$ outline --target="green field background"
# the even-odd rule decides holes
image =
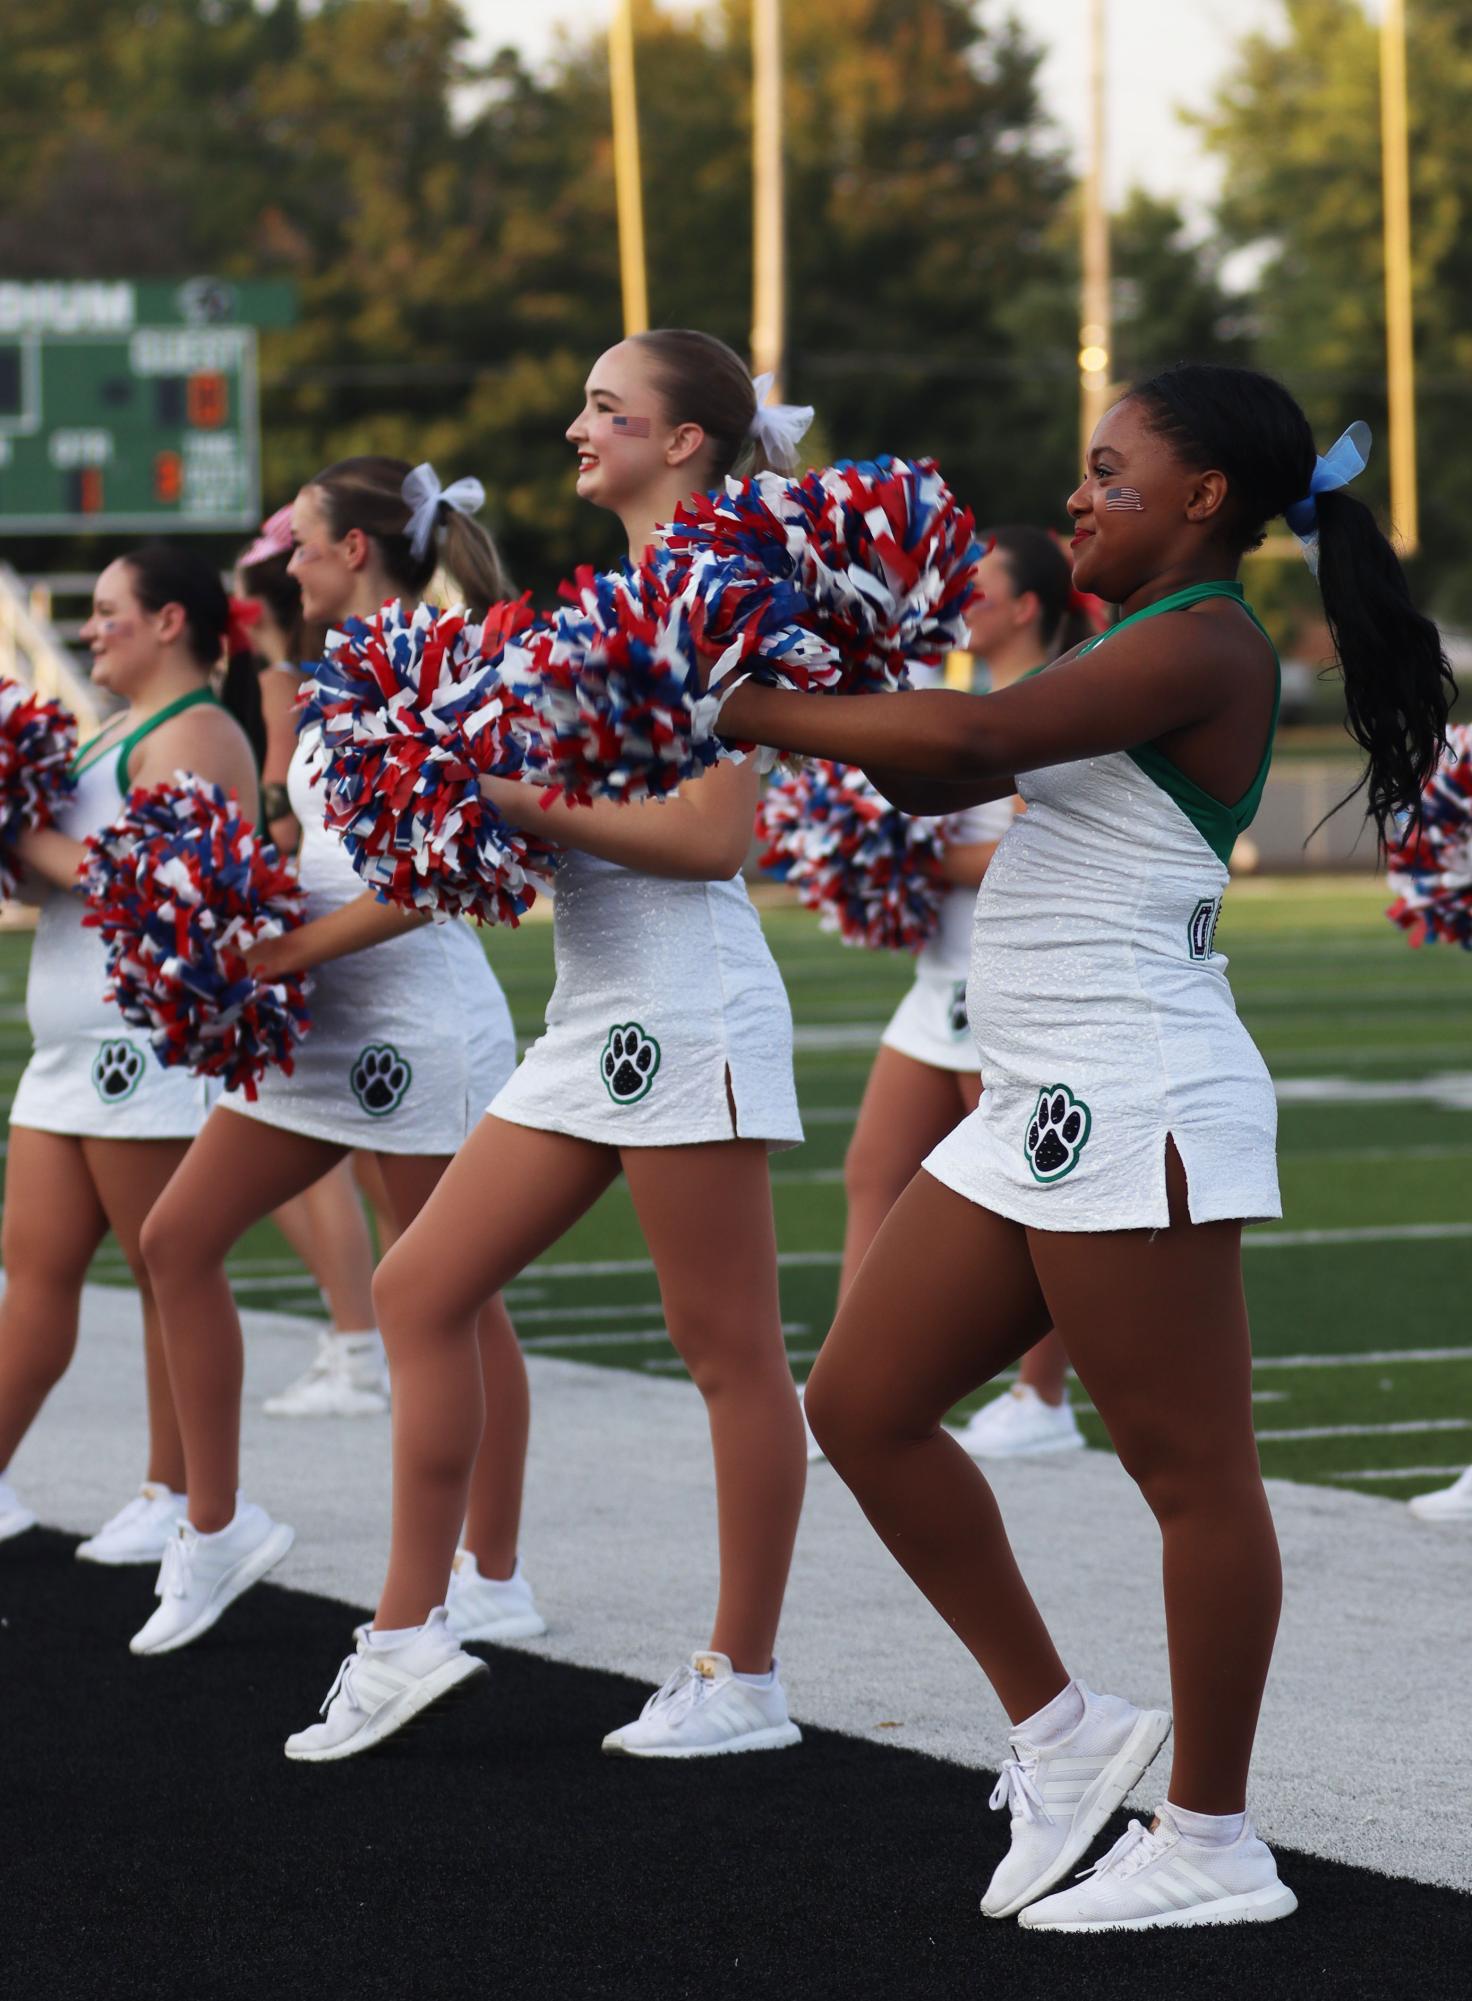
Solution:
[[[1414,952],[1383,917],[1384,886],[1364,879],[1249,880],[1233,886],[1219,932],[1240,1009],[1278,1081],[1318,1080],[1330,1097],[1280,1106],[1283,1223],[1247,1233],[1246,1271],[1258,1365],[1255,1384],[1264,1469],[1270,1474],[1403,1498],[1472,1460],[1472,958],[1441,946]],[[773,1161],[785,1325],[796,1372],[804,1375],[831,1318],[843,1221],[842,1159],[879,1030],[910,978],[909,960],[845,949],[806,913],[773,903],[762,917],[791,996],[798,1033],[797,1078],[808,1141]],[[514,1317],[529,1349],[605,1366],[678,1374],[630,1205],[621,1184],[511,1293]],[[263,1225],[241,1244],[230,1265],[241,1304],[321,1318],[321,1301],[273,1225]],[[515,932],[483,933],[524,1044],[536,1034],[552,977],[550,925],[530,921]],[[0,1090],[7,1113],[29,1046],[23,1003],[29,936],[0,935]],[[92,1277],[107,1284],[129,1282],[115,1246],[100,1251]],[[1102,1425],[1082,1407],[1090,1443],[1108,1448]],[[628,1263],[629,1271],[591,1274],[566,1267]]]

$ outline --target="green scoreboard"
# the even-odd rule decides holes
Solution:
[[[254,527],[261,517],[257,355],[258,328],[291,324],[295,289],[288,284],[195,278],[181,281],[0,281],[0,535],[50,534],[77,531],[216,531]]]

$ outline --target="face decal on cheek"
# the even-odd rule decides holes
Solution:
[[[1106,511],[1144,511],[1144,503],[1138,490],[1129,486],[1119,486],[1106,489],[1104,503]]]
[[[616,435],[632,438],[648,438],[651,434],[651,421],[642,417],[620,414],[613,414],[610,420],[611,428]]]

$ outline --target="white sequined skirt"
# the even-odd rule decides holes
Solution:
[[[979,1057],[970,1031],[966,1007],[966,980],[946,972],[922,967],[882,1034],[881,1045],[931,1067],[974,1075],[979,1067]]]
[[[741,881],[694,882],[652,878],[569,852],[559,866],[553,900],[557,981],[547,1009],[546,1029],[488,1109],[507,1121],[616,1147],[683,1145],[742,1138],[764,1140],[774,1148],[794,1145],[802,1139],[793,1072],[791,1012],[781,977]]]

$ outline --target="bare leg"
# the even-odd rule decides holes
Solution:
[[[1175,1727],[1171,1801],[1190,1810],[1217,1815],[1243,1810],[1251,1751],[1280,1609],[1281,1573],[1276,1537],[1261,1477],[1252,1417],[1250,1335],[1241,1280],[1239,1224],[1191,1224],[1186,1213],[1184,1172],[1172,1145],[1166,1158],[1172,1221],[1168,1230],[1078,1237],[1030,1231],[1033,1260],[1075,1366],[1160,1525]]]
[[[976,1074],[945,1071],[882,1045],[877,1052],[845,1159],[846,1222],[839,1299],[845,1296],[881,1223],[930,1152],[978,1102],[980,1085]]]
[[[591,1206],[618,1173],[617,1158],[610,1150],[485,1116],[444,1173],[379,1267],[373,1289],[392,1374],[394,1475],[392,1547],[375,1625],[388,1631],[421,1624],[443,1599],[468,1503],[474,1518],[471,1547],[493,1574],[507,1574],[514,1551],[526,1438],[525,1365],[495,1295]],[[487,1186],[516,1190],[515,1211],[488,1205]],[[388,1163],[391,1190],[405,1162]],[[483,1443],[481,1418],[488,1411],[491,1420]]]
[[[400,1233],[382,1171],[382,1156],[359,1149],[350,1154],[351,1173],[372,1216],[379,1260],[385,1257]]]
[[[4,1471],[50,1392],[66,1371],[76,1347],[82,1286],[89,1263],[107,1230],[107,1221],[78,1139],[12,1126],[6,1163],[3,1231],[0,1240],[7,1285],[0,1299],[0,1474]]]
[[[728,1655],[736,1671],[761,1674],[770,1668],[804,1490],[806,1463],[804,1433],[781,1329],[775,1239],[766,1146],[757,1140],[624,1150],[624,1171],[656,1269],[670,1336],[705,1399],[714,1456],[719,1526],[720,1590],[710,1646]]]
[[[1060,1692],[1069,1677],[1017,1568],[993,1494],[977,1464],[941,1424],[953,1404],[1019,1357],[1049,1323],[1023,1229],[973,1204],[921,1171],[892,1210],[844,1301],[808,1383],[806,1406],[815,1433],[883,1541],[982,1666],[1013,1724],[1028,1718]]]
[[[361,1332],[374,1326],[371,1286],[374,1261],[373,1242],[349,1163],[342,1161],[317,1183],[274,1211],[273,1219],[326,1298],[333,1327],[336,1332]]]
[[[1061,1405],[1064,1398],[1069,1360],[1063,1343],[1056,1332],[1050,1332],[1023,1357],[1020,1370],[1020,1381],[1031,1388],[1046,1403],[1055,1408]]]
[[[191,1523],[204,1534],[220,1530],[233,1520],[239,1481],[239,1443],[243,1353],[240,1323],[224,1267],[225,1256],[249,1227],[327,1172],[344,1150],[217,1106],[148,1217],[142,1231],[142,1252],[162,1317],[169,1372],[184,1448]]]
[[[182,1493],[185,1480],[184,1454],[168,1373],[161,1318],[140,1249],[140,1236],[146,1217],[188,1151],[188,1142],[180,1140],[141,1141],[88,1138],[81,1142],[88,1169],[113,1233],[126,1257],[138,1288],[142,1309],[149,1434],[147,1478]]]

